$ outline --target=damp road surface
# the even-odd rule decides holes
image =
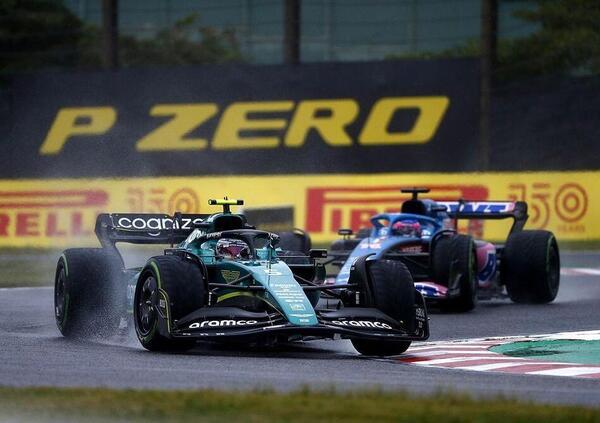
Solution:
[[[388,390],[402,390],[425,395],[441,389],[465,392],[478,397],[501,395],[539,402],[600,405],[600,381],[546,376],[500,374],[420,367],[402,364],[394,360],[371,359],[359,356],[348,341],[317,341],[283,346],[268,350],[254,350],[202,344],[186,354],[157,354],[143,350],[131,334],[117,337],[108,342],[75,342],[61,337],[54,324],[52,288],[0,289],[0,385],[19,386],[79,386],[92,387],[178,389],[212,388],[217,389],[239,389],[272,388],[278,390],[293,390],[307,386],[317,389],[347,389],[380,388]],[[507,300],[482,301],[474,312],[463,314],[431,313],[431,341],[493,336],[538,334],[567,331],[600,329],[600,275],[572,275],[562,277],[560,293],[556,301],[548,305],[516,305]],[[563,255],[563,266],[586,267],[598,262],[598,254]]]

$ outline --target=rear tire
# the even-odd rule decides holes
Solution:
[[[177,256],[157,256],[150,259],[140,274],[137,284],[134,299],[134,318],[136,334],[143,347],[151,351],[184,351],[194,346],[196,340],[174,339],[169,336],[170,329],[174,321],[200,308],[205,305],[206,292],[203,277],[203,273],[197,264]]]
[[[55,317],[57,326],[62,335],[69,338],[108,338],[117,332],[121,317],[125,316],[126,302],[126,295],[125,282],[123,278],[123,264],[120,257],[100,248],[66,249],[58,260],[55,277],[54,301]]]
[[[502,256],[501,267],[502,281],[505,283],[509,297],[516,303],[548,303],[553,301],[557,295],[560,283],[560,261],[558,245],[554,236],[551,232],[540,230],[527,230],[511,234],[508,239]]]
[[[457,297],[442,302],[440,306],[443,310],[451,312],[467,312],[472,310],[476,307],[477,301],[477,290],[478,289],[476,251],[474,241],[470,236],[459,234],[438,239],[433,248],[432,259],[433,276],[435,281],[440,284],[450,288],[453,284],[455,278],[459,278],[458,282],[459,294]]]
[[[412,276],[407,267],[399,261],[385,260],[378,260],[369,265],[370,289],[373,298],[367,298],[365,306],[376,308],[405,325],[407,332],[414,332],[415,322],[415,290]],[[363,355],[385,356],[401,354],[409,348],[411,341],[392,341],[353,339],[351,341],[356,350]],[[362,281],[368,284],[369,281]]]
[[[279,232],[278,234],[280,238],[279,243],[276,245],[283,250],[296,251],[300,251],[304,253],[304,254],[308,254],[312,246],[312,242],[310,237],[308,233],[300,229],[295,229],[292,231]]]

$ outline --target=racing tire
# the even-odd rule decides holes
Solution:
[[[62,335],[68,338],[78,339],[95,338],[105,339],[117,333],[121,319],[126,313],[126,287],[123,278],[123,263],[120,257],[101,248],[79,248],[65,250],[58,260],[55,276],[54,299],[55,320],[58,328]]]
[[[141,272],[136,287],[134,298],[133,314],[136,334],[143,347],[150,351],[186,351],[194,346],[195,340],[170,338],[169,333],[175,321],[200,308],[206,304],[206,290],[204,282],[203,272],[197,264],[189,260],[185,260],[178,256],[157,256],[151,258]]]
[[[370,284],[371,299],[367,296],[365,303],[366,307],[374,307],[404,324],[408,332],[413,332],[415,325],[415,289],[411,273],[402,262],[390,260],[378,260],[371,263],[368,268],[370,281],[362,281]],[[410,347],[412,341],[391,341],[360,339],[352,339],[351,341],[355,349],[363,355],[380,356],[386,356],[402,354]]]
[[[509,235],[503,253],[501,263],[501,278],[506,287],[508,295],[513,302],[520,303],[535,303],[539,304],[552,302],[556,298],[560,283],[560,259],[557,241],[551,232],[540,230],[526,230]]]
[[[440,303],[440,307],[443,311],[452,312],[467,312],[472,310],[476,307],[477,301],[477,290],[478,286],[477,269],[476,248],[473,239],[466,235],[459,234],[438,239],[433,248],[432,259],[433,277],[436,282],[447,287],[451,287],[453,278],[459,277],[458,284],[459,292],[458,296],[444,301]]]
[[[278,234],[280,238],[277,246],[283,250],[296,251],[302,251],[304,255],[308,254],[312,246],[312,242],[310,237],[308,233],[300,229],[295,229],[292,231],[279,232]]]

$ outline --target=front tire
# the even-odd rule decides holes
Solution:
[[[178,256],[157,256],[150,259],[140,274],[136,287],[133,310],[136,334],[143,347],[151,351],[181,351],[189,349],[195,344],[195,340],[179,339],[170,338],[171,327],[176,320],[202,307],[205,303],[206,292],[204,282],[203,274],[198,265],[191,261],[185,260]]]
[[[503,254],[501,263],[502,269],[501,274],[511,300],[517,303],[548,303],[553,301],[557,295],[560,283],[560,261],[558,245],[554,236],[551,232],[540,230],[527,230],[511,234],[508,239]]]
[[[116,333],[122,316],[125,316],[126,292],[123,277],[123,264],[120,257],[100,248],[66,249],[58,260],[55,277],[54,301],[55,317],[57,326],[62,335],[69,338],[83,339],[88,338],[108,338]]]
[[[409,333],[414,332],[415,322],[415,290],[412,276],[407,267],[399,261],[387,260],[378,260],[369,265],[368,270],[370,281],[370,290],[373,298],[367,298],[366,306],[376,308],[393,318],[401,322]],[[409,347],[412,341],[391,341],[360,339],[352,339],[351,341],[355,349],[363,355],[384,356],[403,354]],[[369,283],[369,281],[363,281],[363,283]]]
[[[443,310],[451,312],[467,312],[472,310],[476,307],[477,301],[477,291],[478,285],[477,272],[476,249],[473,239],[466,235],[459,234],[451,236],[443,237],[435,242],[432,255],[432,266],[434,279],[436,282],[449,288],[456,286],[459,290],[458,296],[447,300],[439,305]]]

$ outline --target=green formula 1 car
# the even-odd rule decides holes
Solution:
[[[325,250],[311,250],[307,256],[278,248],[279,234],[257,230],[248,224],[244,215],[230,212],[230,205],[242,205],[242,200],[210,200],[210,204],[223,206],[223,211],[212,215],[102,214],[98,216],[95,230],[103,248],[66,250],[58,261],[55,280],[55,315],[59,330],[66,337],[111,336],[128,321],[133,321],[137,337],[144,348],[153,351],[189,350],[198,340],[231,341],[253,344],[263,344],[325,338],[349,338],[360,353],[371,355],[389,355],[403,353],[413,340],[425,340],[429,336],[427,315],[423,297],[414,287],[411,275],[403,263],[397,261],[373,260],[371,256],[360,257],[354,263],[347,284],[333,286],[324,284],[325,270],[319,259],[327,256]],[[126,269],[116,244],[120,242],[139,244],[171,244],[176,246],[164,250],[164,254],[150,258],[142,268]]]

